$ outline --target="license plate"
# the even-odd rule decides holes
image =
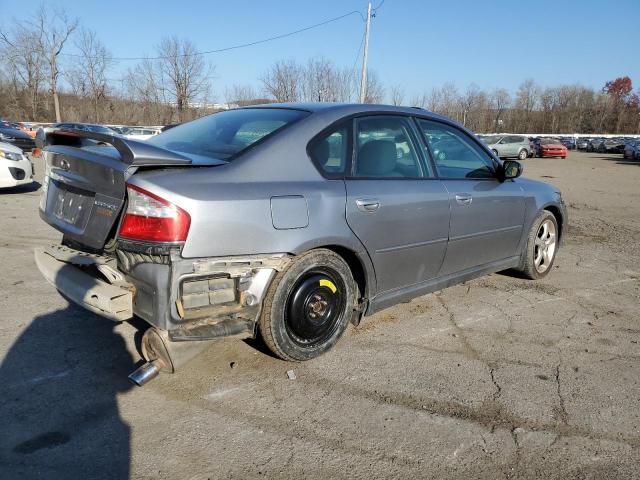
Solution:
[[[84,213],[83,208],[86,203],[83,195],[62,189],[56,189],[53,201],[53,212],[54,216],[64,221],[75,225],[77,222],[79,217]]]

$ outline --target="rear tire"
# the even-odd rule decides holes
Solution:
[[[295,361],[303,361],[312,359],[328,351],[336,344],[348,325],[355,305],[357,288],[348,265],[338,254],[326,249],[317,249],[296,257],[285,269],[277,273],[267,292],[258,325],[261,335],[266,344],[273,353],[284,360]]]
[[[554,215],[547,210],[542,210],[538,215],[533,223],[529,233],[525,252],[523,254],[522,264],[519,270],[526,278],[535,280],[545,277],[551,271],[558,249],[559,231],[557,221]]]
[[[492,150],[492,151],[497,158],[501,158],[500,157],[497,150],[493,149]]]
[[[528,158],[528,153],[526,149],[522,149],[519,153],[518,158],[522,161]]]

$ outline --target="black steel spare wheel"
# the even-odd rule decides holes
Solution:
[[[305,273],[294,286],[289,296],[285,316],[285,325],[292,340],[299,345],[303,346],[321,343],[331,337],[335,330],[344,307],[345,295],[345,287],[337,273],[328,268]]]
[[[260,333],[266,344],[274,354],[285,360],[302,361],[317,357],[332,348],[345,330],[353,313],[357,296],[357,288],[349,266],[341,256],[329,249],[316,249],[295,257],[285,269],[277,273],[267,290],[258,324]]]

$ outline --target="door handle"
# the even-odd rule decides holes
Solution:
[[[375,199],[357,199],[356,202],[357,208],[361,211],[365,212],[370,213],[374,212],[378,210],[380,206],[379,200]]]
[[[468,194],[464,193],[462,194],[456,194],[455,197],[456,200],[459,205],[470,205],[472,202],[472,196]]]

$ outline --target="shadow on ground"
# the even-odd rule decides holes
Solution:
[[[134,360],[128,352],[121,336],[114,331],[115,324],[74,306],[69,307],[36,317],[15,341],[0,366],[0,382],[3,392],[0,402],[0,417],[2,421],[0,440],[0,478],[128,478],[130,465],[130,428],[120,417],[116,396],[132,387],[127,380],[127,375],[134,366]]]
[[[616,155],[614,156],[607,156],[599,157],[596,159],[611,161],[621,165],[633,165],[640,166],[640,160],[636,160],[628,159],[625,158],[620,155]]]
[[[41,185],[39,182],[35,181],[30,184],[26,184],[13,187],[4,188],[0,188],[0,194],[14,194],[27,193],[34,192],[40,189]]]

